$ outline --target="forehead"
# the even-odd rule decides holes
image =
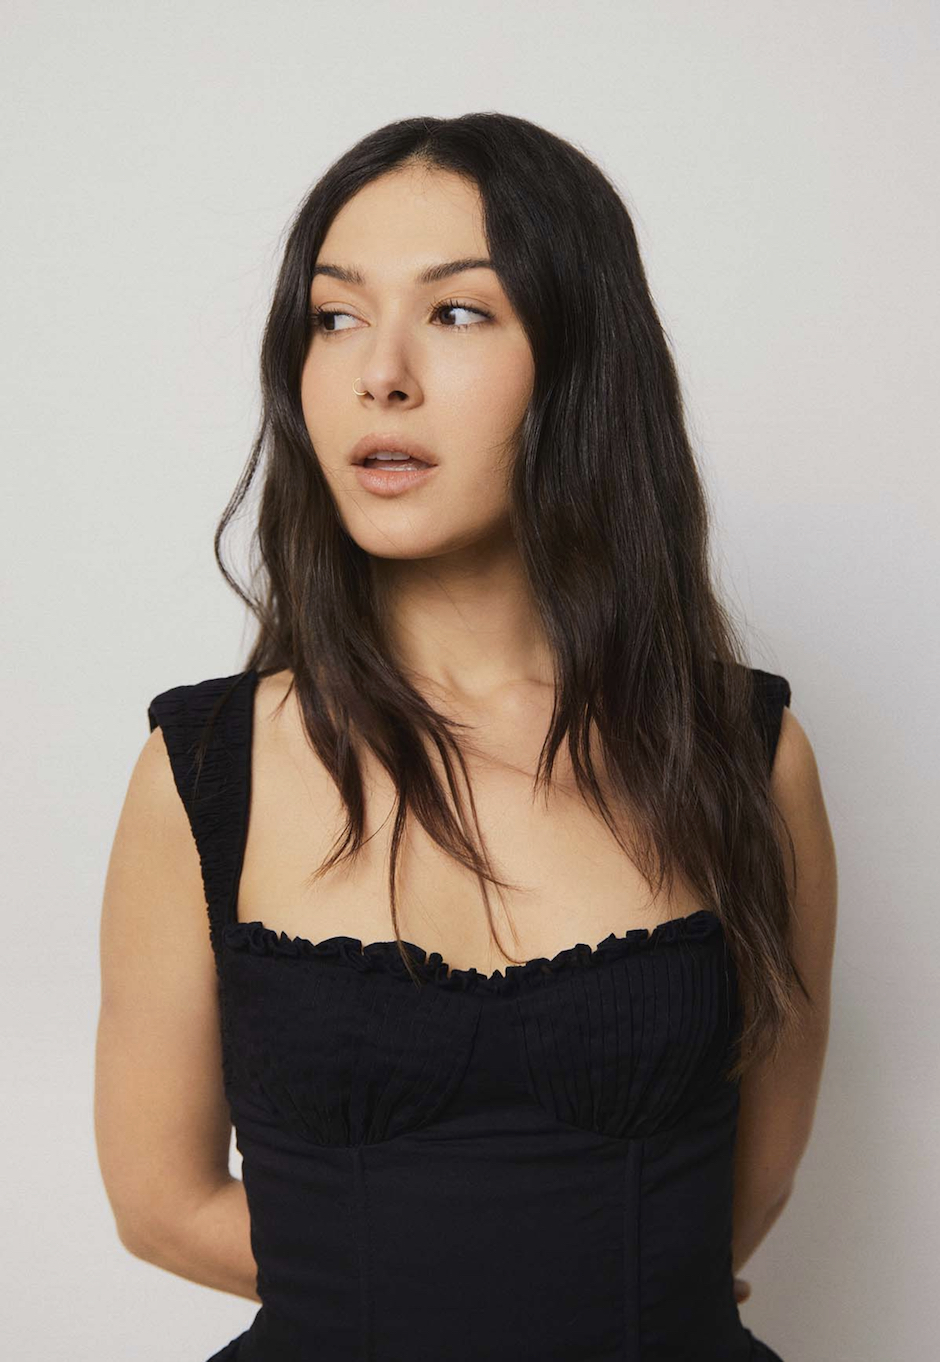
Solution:
[[[335,268],[318,272],[366,286],[380,281],[403,287],[433,283],[442,277],[440,266],[457,261],[489,263],[479,191],[473,182],[451,172],[411,167],[390,173],[364,186],[337,212],[321,244],[314,273],[324,264]]]

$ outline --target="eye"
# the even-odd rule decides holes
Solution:
[[[313,307],[309,315],[309,322],[311,329],[320,331],[325,335],[336,334],[337,330],[347,330],[353,328],[338,328],[334,323],[331,328],[327,323],[327,319],[335,319],[343,317],[355,319],[352,314],[337,310]],[[484,323],[492,319],[492,314],[484,309],[465,304],[458,300],[451,299],[443,302],[435,306],[430,315],[434,317],[452,311],[460,311],[482,318]],[[461,331],[467,331],[479,323],[456,322],[449,325],[443,325],[442,329]]]
[[[309,319],[310,327],[314,330],[319,330],[326,334],[334,334],[336,329],[335,325],[331,330],[326,324],[326,319],[333,319],[341,317],[349,317],[353,314],[315,307],[310,310]]]
[[[437,305],[431,315],[437,315],[443,312],[456,311],[461,311],[481,317],[485,320],[491,320],[492,314],[482,309],[472,307],[457,300],[448,300]],[[465,330],[469,329],[470,324],[464,323],[455,323],[444,329]]]

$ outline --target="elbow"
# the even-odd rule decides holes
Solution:
[[[158,1262],[171,1236],[173,1219],[166,1201],[158,1205],[137,1203],[112,1207],[116,1232],[120,1243],[131,1255],[147,1262]]]
[[[775,1222],[791,1198],[794,1188],[793,1177],[768,1179],[765,1175],[760,1181],[749,1180],[743,1184],[739,1181],[735,1187],[733,1201],[736,1232],[750,1241],[755,1234],[759,1237]]]
[[[157,1253],[160,1240],[156,1227],[146,1222],[140,1216],[128,1217],[116,1216],[115,1221],[117,1236],[120,1243],[131,1255],[146,1262],[151,1262]]]
[[[199,1191],[172,1197],[165,1195],[157,1202],[150,1199],[114,1208],[115,1227],[121,1245],[134,1256],[146,1262],[162,1266],[170,1255],[174,1255],[185,1240],[189,1230],[202,1208],[209,1205],[220,1189],[237,1180],[228,1175],[225,1179],[201,1186]]]
[[[776,1220],[790,1200],[794,1189],[794,1179],[790,1177],[765,1189],[761,1200],[764,1210],[764,1219],[766,1223],[771,1223]]]
[[[791,1178],[784,1186],[773,1201],[771,1205],[769,1214],[771,1218],[776,1219],[790,1200],[794,1189],[794,1182]]]

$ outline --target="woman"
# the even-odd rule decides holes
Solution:
[[[749,1289],[734,1278],[786,1204],[810,1131],[826,1045],[835,912],[835,860],[814,757],[782,676],[749,667],[708,577],[706,503],[684,426],[679,385],[624,204],[602,172],[572,145],[520,118],[479,114],[396,122],[368,136],[327,170],[292,223],[262,348],[263,420],[251,460],[218,530],[215,550],[267,450],[259,514],[260,586],[245,593],[260,626],[244,670],[156,694],[113,847],[105,892],[96,1112],[101,1167],[122,1243],[135,1255],[188,1278],[262,1303],[250,1327],[215,1355],[247,1362],[354,1359],[514,1362],[775,1358],[737,1312]],[[231,1124],[242,1156],[242,1180],[228,1172]]]

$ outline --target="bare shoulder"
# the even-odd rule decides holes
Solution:
[[[164,874],[169,870],[180,874],[190,899],[199,897],[201,890],[201,875],[197,878],[193,873],[198,867],[198,858],[188,816],[177,789],[172,764],[162,728],[158,724],[144,742],[135,761],[126,790],[112,849],[111,867],[121,873],[134,869],[140,874],[158,864]],[[139,897],[131,895],[123,910],[126,914],[140,908]]]
[[[836,930],[838,883],[836,852],[825,800],[822,779],[814,748],[801,722],[789,708],[784,709],[771,780],[771,794],[793,841],[794,865],[790,864],[789,846],[784,838],[784,859],[791,874],[790,885],[793,914],[793,946],[796,962],[812,995],[818,1000],[818,1018],[821,1026],[828,1017],[829,989]]]
[[[801,722],[789,706],[785,706],[782,711],[780,733],[774,760],[771,784],[775,799],[784,798],[800,789],[808,792],[813,787],[818,787],[820,783],[817,761],[811,742]]]
[[[125,1007],[136,1005],[140,973],[151,974],[185,945],[187,961],[196,967],[206,984],[211,980],[211,960],[207,937],[206,904],[198,852],[189,819],[177,787],[162,728],[156,726],[142,745],[130,776],[114,836],[106,874],[101,920],[102,987],[104,1000],[120,998]]]

